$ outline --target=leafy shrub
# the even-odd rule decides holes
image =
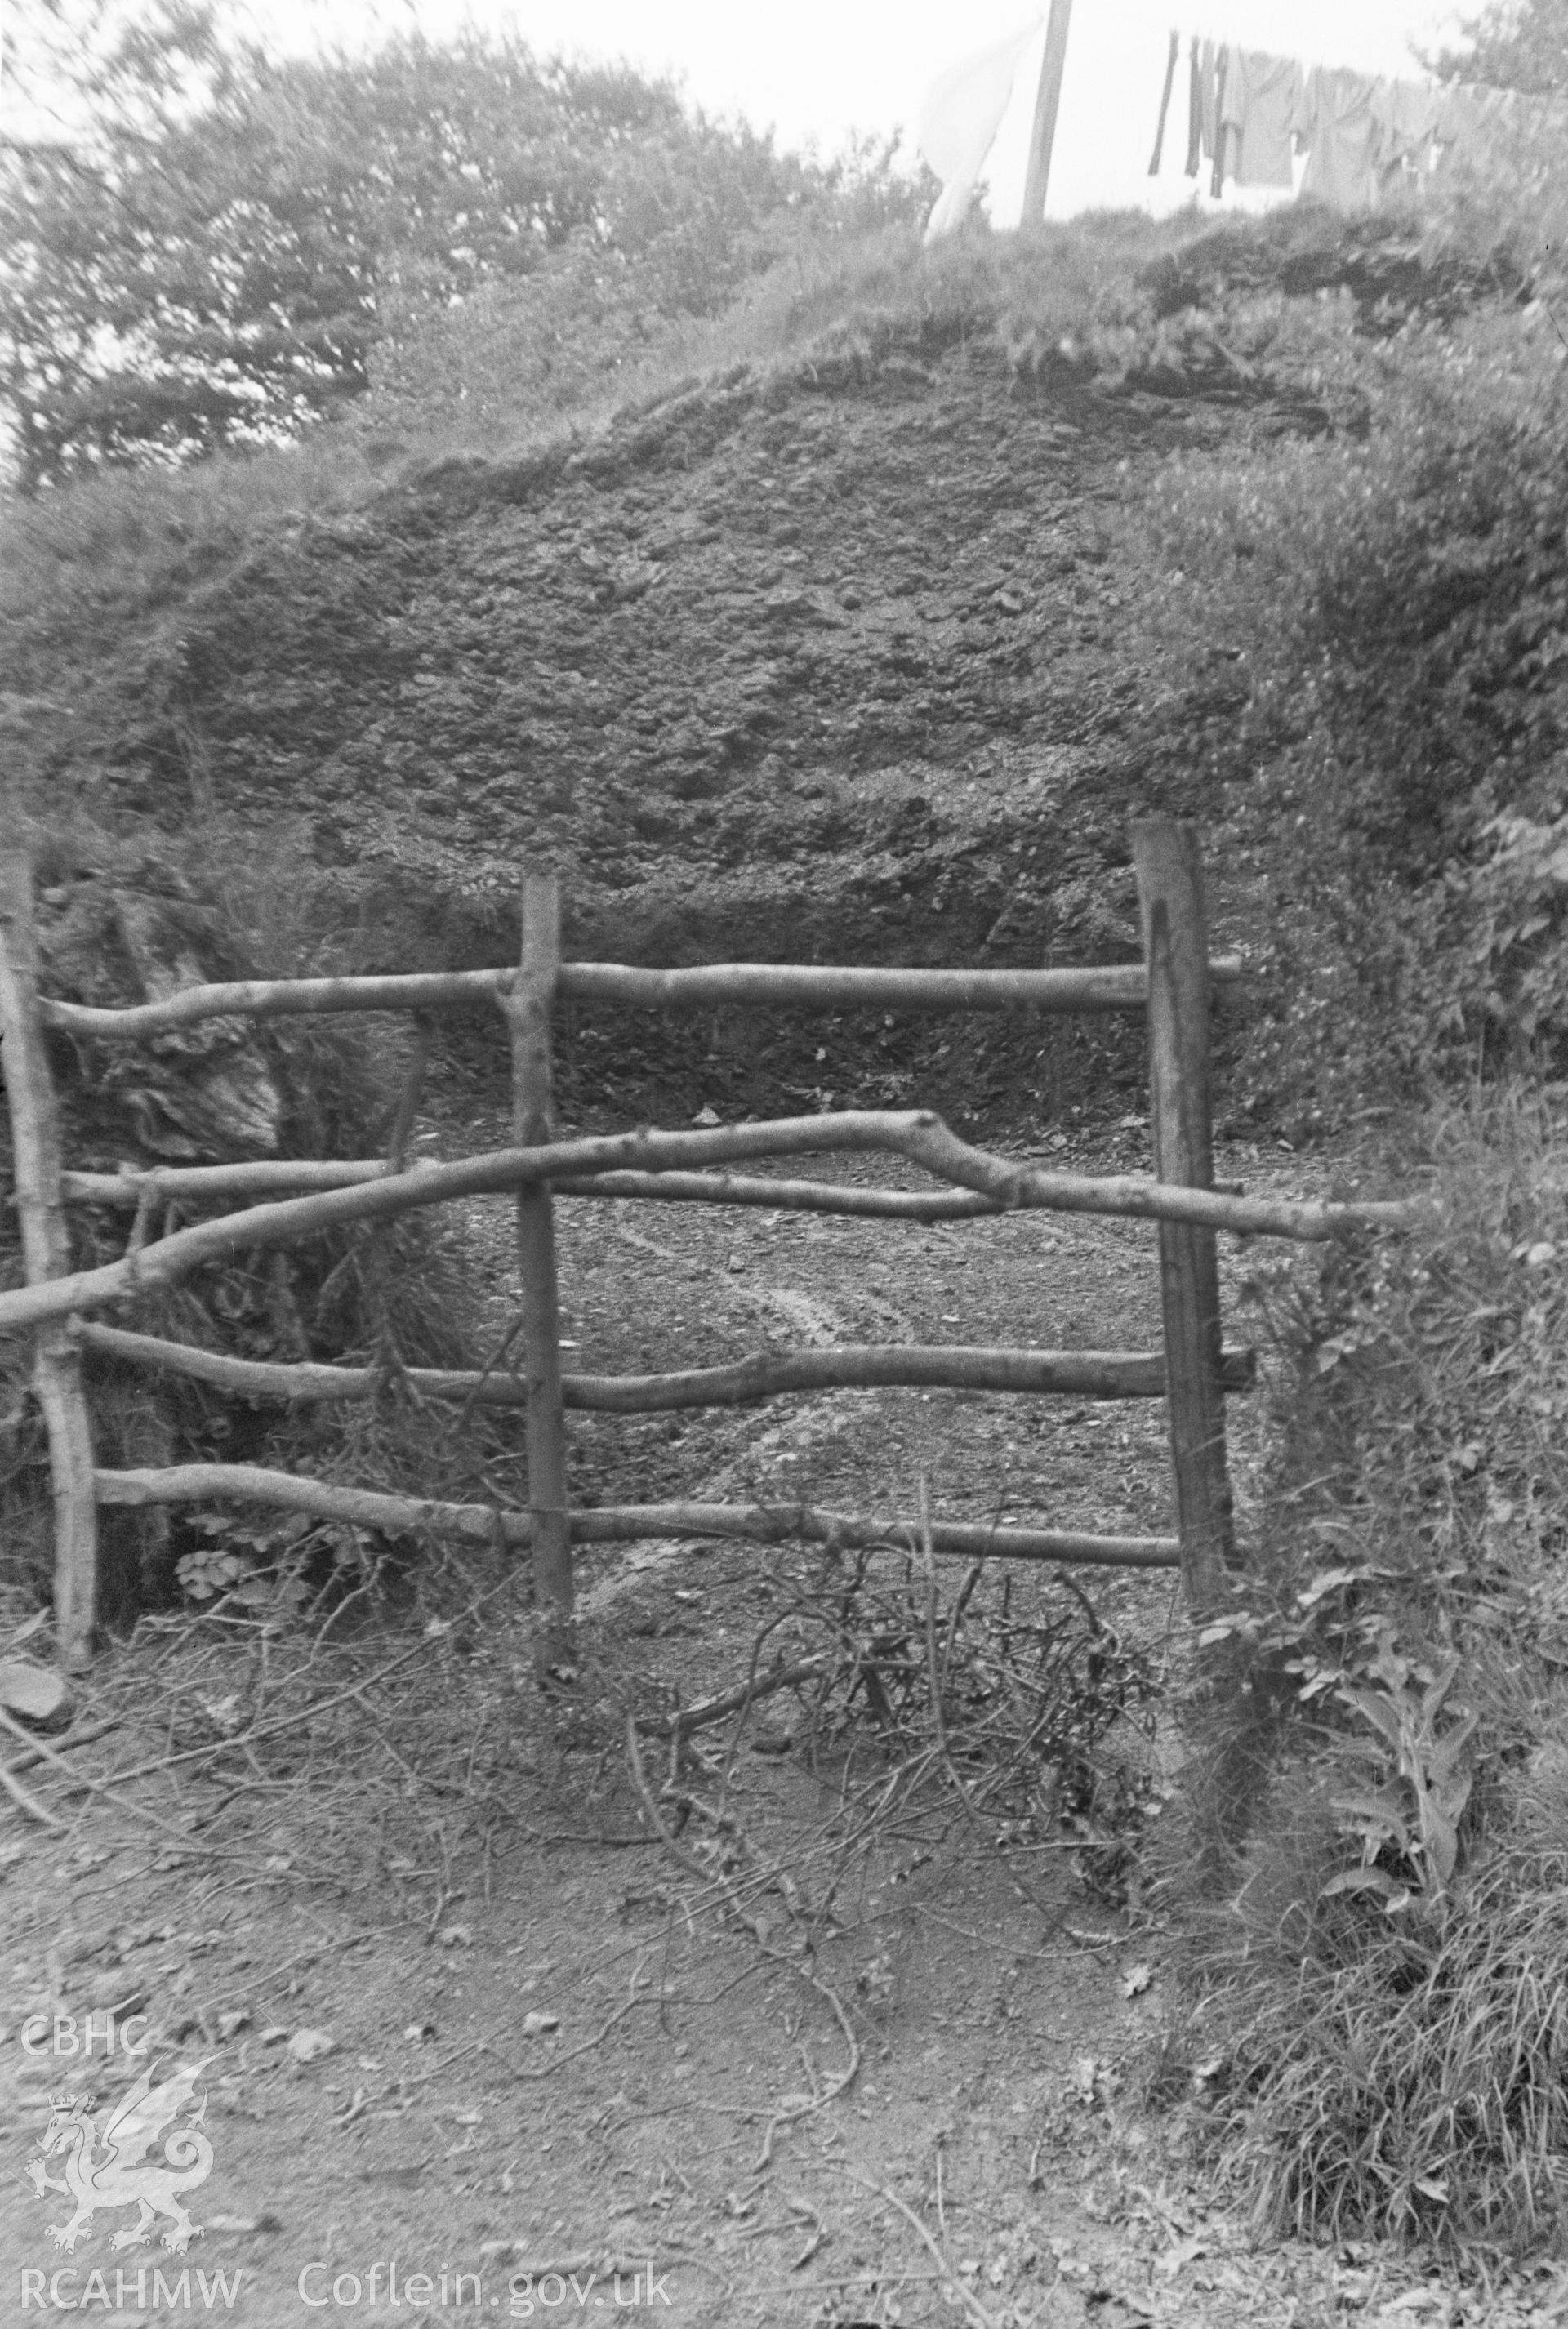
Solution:
[[[1316,347],[1294,318],[1295,353],[1336,423],[1326,434],[1174,463],[1156,514],[1162,556],[1184,586],[1163,655],[1190,656],[1195,627],[1225,644],[1245,676],[1241,702],[1204,731],[1211,794],[1238,844],[1256,850],[1274,910],[1258,963],[1270,998],[1248,1062],[1258,1098],[1296,1106],[1307,1124],[1344,1117],[1378,1083],[1419,1099],[1479,1058],[1492,1070],[1568,1056],[1568,1019],[1546,964],[1556,920],[1555,824],[1568,802],[1568,574],[1558,486],[1568,441],[1560,345],[1544,305],[1431,320],[1414,313],[1392,338],[1370,347],[1330,301]]]
[[[770,358],[801,336],[796,305],[802,289],[835,268],[840,251],[893,235],[901,248],[912,247],[912,226],[935,189],[923,170],[912,179],[893,174],[895,141],[855,145],[824,166],[771,156],[774,176],[740,205],[692,181],[673,152],[651,146],[623,159],[625,210],[610,233],[584,224],[525,273],[486,278],[448,306],[412,302],[394,311],[370,362],[371,391],[360,419],[371,431],[498,447],[625,400],[656,393],[695,373]]]
[[[1478,1003],[1489,1025],[1538,1053],[1545,1050],[1554,1064],[1561,1064],[1568,1023],[1568,950],[1563,944],[1568,900],[1568,808],[1542,822],[1516,814],[1500,816],[1481,827],[1476,861],[1464,885],[1468,946]]]
[[[1568,1618],[1561,1555],[1568,1536],[1568,1141],[1560,1098],[1513,1089],[1447,1108],[1404,1139],[1400,1179],[1425,1185],[1431,1203],[1408,1233],[1255,1270],[1252,1288],[1271,1325],[1278,1447],[1258,1562],[1205,1637],[1211,1667],[1180,1831],[1200,1843],[1212,1900],[1196,1917],[1190,1978],[1204,2000],[1198,2027],[1223,2067],[1210,2072],[1208,2133],[1267,2221],[1313,2236],[1417,2235],[1475,2256],[1528,2252],[1568,2230],[1563,1909],[1568,1877],[1568,1702],[1559,1678]]]
[[[485,1466],[520,1459],[517,1433],[482,1410],[454,1429],[455,1410],[411,1395],[408,1366],[463,1367],[476,1362],[476,1297],[458,1233],[449,1221],[420,1214],[377,1227],[355,1225],[274,1254],[241,1253],[206,1267],[158,1299],[137,1324],[203,1348],[261,1361],[349,1361],[378,1370],[379,1396],[358,1405],[261,1405],[185,1379],[152,1377],[95,1353],[88,1360],[99,1459],[109,1466],[213,1460],[280,1465],[318,1477],[422,1495],[494,1495]],[[172,1036],[141,1046],[61,1039],[52,1053],[67,1163],[92,1168],[256,1155],[255,1126],[270,1125],[278,1155],[360,1157],[383,1152],[409,1068],[405,1042],[373,1020],[305,1019]],[[212,978],[312,975],[343,968],[354,935],[353,909],[325,877],[302,872],[291,854],[207,820],[180,844],[129,851],[103,830],[30,823],[17,815],[13,828],[61,884],[41,918],[47,989],[80,1000],[142,1000],[124,949],[124,925],[141,929],[156,957]],[[288,1529],[258,1532],[244,1514],[220,1548],[187,1544],[192,1529],[156,1512],[105,1514],[101,1603],[109,1623],[128,1620],[178,1583],[239,1593],[260,1567],[343,1577],[362,1560],[355,1532],[317,1528],[283,1561]],[[35,1590],[46,1590],[48,1468],[42,1422],[26,1398],[27,1351],[12,1340],[0,1381],[7,1412],[0,1494],[9,1568]],[[77,1263],[84,1268],[116,1259],[125,1249],[128,1216],[119,1209],[77,1206],[70,1217]],[[13,1216],[0,1234],[0,1284],[21,1278]],[[10,1155],[0,1150],[0,1198],[10,1191]]]

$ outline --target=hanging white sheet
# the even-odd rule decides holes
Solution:
[[[917,138],[918,152],[942,183],[942,192],[930,215],[922,239],[927,246],[961,224],[1013,91],[1018,68],[1039,27],[1036,22],[991,49],[949,68],[932,86],[921,115]]]

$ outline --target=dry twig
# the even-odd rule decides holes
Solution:
[[[779,2130],[814,2114],[844,2095],[857,2076],[862,2058],[859,2044],[843,2002],[830,1985],[813,1974],[796,1958],[759,1940],[756,1945],[768,1960],[785,1966],[830,2007],[848,2049],[848,2062],[837,2079],[798,2107],[775,2111],[770,2116],[755,2173],[770,2164],[773,2140]],[[647,1818],[667,1853],[685,1870],[717,1891],[738,1910],[742,1906],[739,1891],[723,1877],[717,1877],[681,1846],[665,1823],[648,1785],[641,1757],[635,1721],[628,1717],[626,1738],[628,1765],[633,1783]],[[760,2116],[750,2109],[745,2116]]]
[[[962,2305],[974,2329],[998,2329],[993,2315],[981,2305],[949,2262],[940,2245],[916,2212],[887,2187],[864,2178],[840,2161],[828,2162],[862,2189],[875,2196],[904,2217],[940,2269],[949,2291]]]
[[[24,1812],[41,1825],[57,1833],[66,1833],[65,1825],[36,1799],[15,1777],[14,1768],[0,1763],[0,1785]]]
[[[52,1740],[49,1745],[56,1754],[90,1743],[118,1726],[121,1717],[109,1716]],[[48,1759],[42,1746],[34,1746],[26,1752],[12,1759],[8,1768],[13,1776]]]

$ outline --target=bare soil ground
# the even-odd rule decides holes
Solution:
[[[1169,1938],[1119,1849],[1113,1812],[1038,1788],[968,1815],[930,1739],[785,1692],[695,1737],[678,1779],[694,1809],[671,1851],[652,1831],[625,1755],[624,1714],[656,1716],[734,1683],[779,1643],[820,1645],[808,1622],[845,1580],[827,1557],[725,1544],[643,1545],[585,1558],[581,1664],[572,1683],[541,1693],[517,1585],[496,1569],[420,1574],[400,1602],[315,1648],[301,1701],[284,1674],[311,1646],[302,1629],[271,1637],[271,1699],[258,1678],[258,1629],[181,1620],[112,1654],[85,1688],[76,1728],[112,1716],[116,1729],[24,1777],[61,1832],[18,1815],[5,1847],[0,2132],[14,2164],[0,2200],[6,2320],[75,2307],[123,2325],[210,2307],[262,2329],[323,2319],[426,2324],[638,2312],[677,2324],[1082,2324],[1551,2319],[1549,2288],[1470,2299],[1410,2258],[1256,2243],[1205,2188],[1174,2118],[1144,2105]],[[1152,1233],[1140,1226],[1028,1216],[943,1228],[563,1202],[562,1283],[582,1367],[732,1358],[770,1340],[913,1339],[1150,1347],[1158,1340]],[[1161,1409],[892,1391],[822,1397],[699,1419],[574,1419],[575,1493],[583,1499],[799,1493],[859,1511],[912,1511],[924,1474],[934,1511],[1148,1532],[1168,1525]],[[53,2020],[121,2006],[149,2014],[147,2060],[202,2062],[213,2169],[190,2202],[203,2232],[187,2254],[109,2245],[129,2217],[106,2207],[71,2255],[51,2243],[67,2198],[24,2183],[55,2094],[123,2096],[141,2061],[52,2052]],[[1170,1576],[1078,1572],[1109,1645],[1158,1667],[1181,1650]],[[1100,1756],[1155,1797],[1176,1744],[1132,1703]],[[475,1209],[468,1231],[501,1325],[512,1310],[509,1219],[499,1205]],[[1044,1570],[1014,1576],[1010,1617],[1043,1627],[1078,1621],[1081,1607]],[[1319,1175],[1254,1150],[1223,1156],[1222,1172],[1302,1189]],[[919,1610],[930,1580],[889,1554],[864,1588]],[[1235,1456],[1243,1506],[1260,1427],[1235,1405]],[[666,1779],[668,1742],[644,1747],[650,1795]],[[943,1563],[944,1620],[963,1571]]]

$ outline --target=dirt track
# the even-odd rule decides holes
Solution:
[[[322,2317],[435,2322],[574,2312],[654,2269],[656,2315],[685,2324],[973,2321],[1274,2320],[1331,2265],[1276,2249],[1256,2256],[1161,2155],[1162,2135],[1129,2110],[1123,2079],[1161,2004],[1159,1926],[1083,1888],[1103,1864],[1045,1805],[1016,1825],[1006,1850],[937,1783],[846,1846],[845,1809],[895,1767],[864,1727],[817,1739],[789,1695],[755,1710],[732,1749],[704,1744],[687,1781],[739,1821],[733,1883],[763,1855],[780,1879],[744,1884],[741,1914],[715,1889],[724,1857],[679,1864],[648,1834],[612,1722],[540,1711],[519,1614],[426,1655],[452,1676],[454,1738],[473,1726],[466,1785],[433,1784],[435,1857],[390,1860],[346,1897],[300,1798],[220,1797],[157,1771],[114,1804],[59,1798],[76,1824],[60,1843],[27,1833],[5,1883],[13,2015],[0,2065],[17,2165],[35,2153],[46,2089],[123,2091],[123,2073],[22,2054],[21,2012],[66,2013],[143,1993],[157,2040],[206,2052],[213,2164],[193,2263],[242,2273],[233,2318],[275,2329]],[[946,1229],[562,1203],[562,1287],[584,1366],[734,1356],[772,1336],[1143,1344],[1157,1339],[1151,1231],[1032,1215]],[[1161,1409],[887,1391],[836,1395],[682,1422],[573,1419],[574,1486],[588,1498],[796,1490],[861,1510],[910,1509],[923,1471],[936,1510],[1150,1530],[1167,1515]],[[811,1582],[814,1561],[742,1547],[647,1545],[585,1561],[583,1703],[686,1704],[745,1675],[752,1643]],[[1102,1620],[1157,1659],[1173,1608],[1168,1579],[1083,1578]],[[469,1231],[500,1315],[512,1303],[509,1220],[501,1206],[477,1210]],[[8,2255],[56,2267],[39,2200],[14,2183],[1,2215]],[[373,1738],[417,1759],[430,1741],[378,1694]],[[132,1702],[103,1770],[160,1754]],[[384,2267],[432,2275],[431,2302],[390,2305]],[[287,2036],[323,2028],[335,2051],[308,2065],[287,2060]],[[904,2203],[972,2296],[949,2298]],[[80,2266],[135,2267],[95,2230]],[[358,2277],[356,2304],[314,2307],[338,2273]],[[1068,1607],[1038,1574],[1017,1582],[1031,1608]],[[366,1666],[407,1645],[407,1627],[363,1645]],[[439,2301],[440,2273],[480,2275],[460,2300]],[[531,2040],[528,2012],[560,2017]],[[1116,1750],[1148,1767],[1131,1731]]]

